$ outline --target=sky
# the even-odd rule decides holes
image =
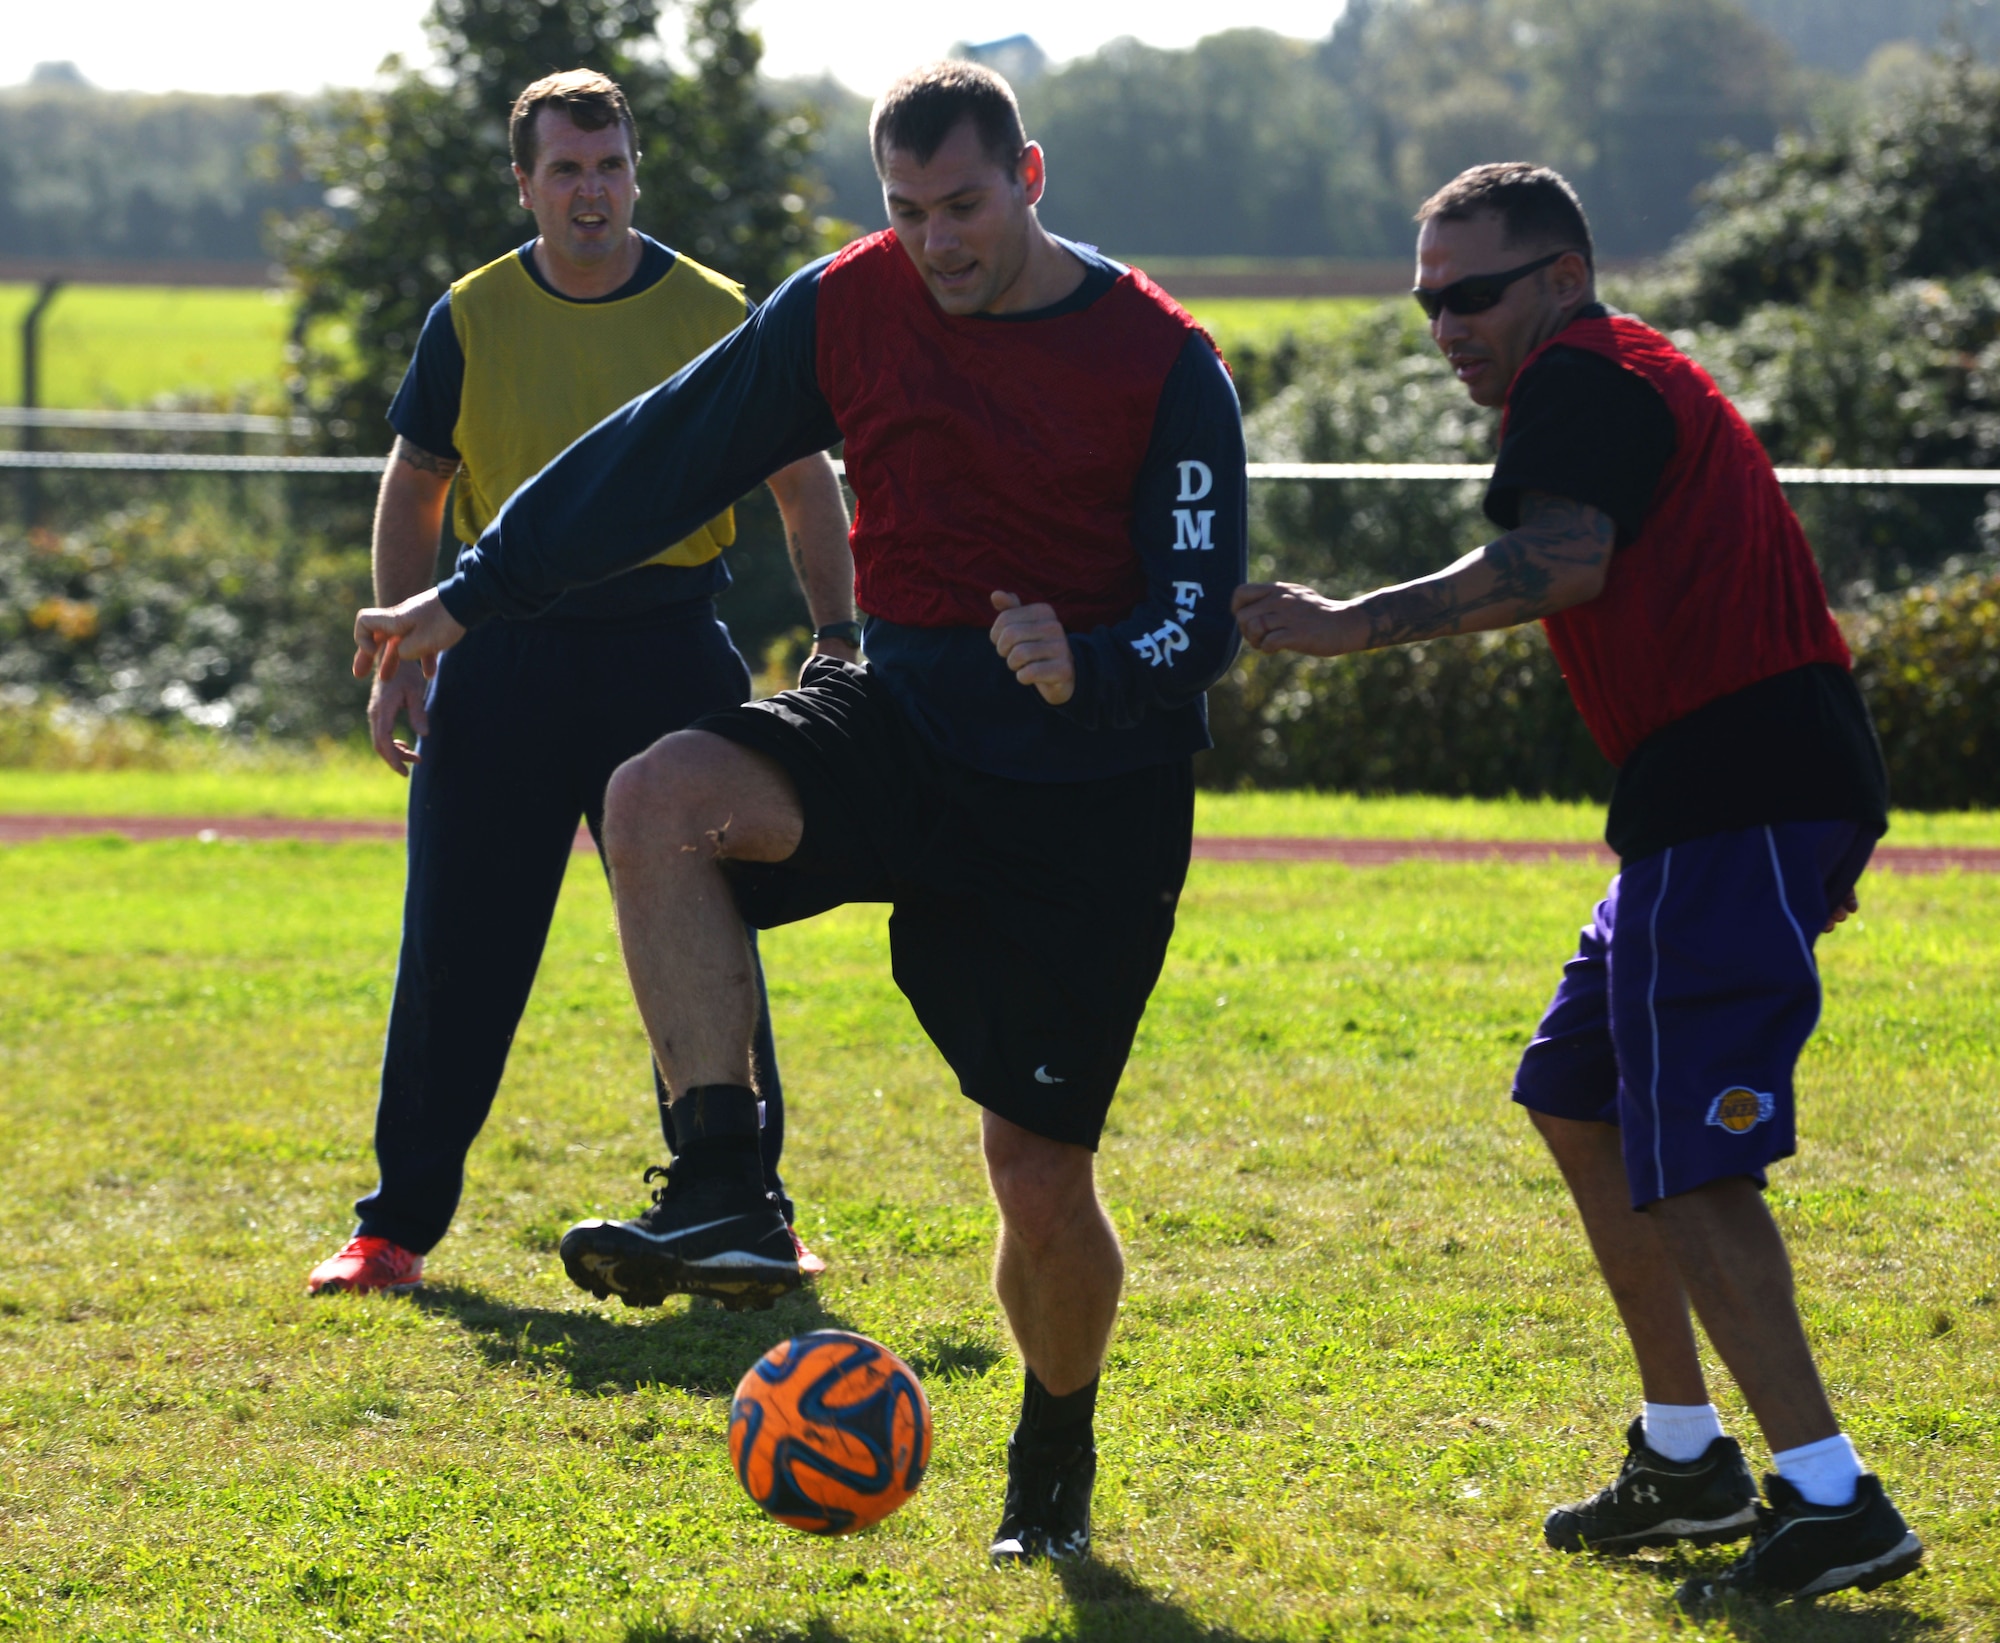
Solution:
[[[7,21],[0,31],[0,85],[19,84],[39,61],[73,61],[92,83],[108,89],[226,92],[311,91],[326,85],[364,85],[391,52],[421,61],[425,55],[420,22],[429,0],[198,0],[89,0],[63,5],[6,0]],[[1116,36],[1134,34],[1157,46],[1184,46],[1222,26],[1261,26],[1306,39],[1326,34],[1341,0],[1238,0],[1222,14],[1215,5],[1163,0],[1141,9],[1127,0],[854,0],[750,0],[748,18],[765,35],[767,72],[779,78],[830,71],[856,91],[872,95],[912,63],[943,55],[953,43],[1029,33],[1057,60],[1083,55]]]

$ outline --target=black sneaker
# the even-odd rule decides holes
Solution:
[[[1680,1586],[1675,1598],[1684,1609],[1698,1609],[1733,1592],[1766,1599],[1807,1598],[1849,1588],[1870,1590],[1910,1573],[1922,1561],[1923,1547],[1871,1473],[1861,1475],[1852,1502],[1832,1507],[1811,1504],[1784,1478],[1768,1474],[1763,1482],[1769,1504],[1760,1508],[1750,1546],[1731,1566],[1717,1574],[1696,1576]]]
[[[1018,1433],[1010,1437],[1008,1448],[1008,1480],[1002,1518],[989,1551],[995,1564],[1020,1564],[1039,1560],[1068,1561],[1087,1558],[1090,1546],[1090,1503],[1096,1468],[1095,1448],[1089,1443],[1048,1446],[1023,1444]]]
[[[587,1220],[572,1227],[561,1240],[560,1253],[568,1275],[577,1286],[603,1299],[615,1293],[627,1306],[658,1305],[670,1294],[685,1293],[711,1297],[731,1310],[767,1309],[802,1281],[796,1247],[775,1199],[764,1190],[755,1154],[740,1160],[731,1155],[676,1159],[670,1167],[649,1166],[643,1180],[665,1179],[650,1208],[628,1221]]]
[[[1757,1522],[1757,1488],[1736,1441],[1726,1436],[1716,1437],[1698,1459],[1685,1463],[1671,1461],[1649,1448],[1643,1440],[1643,1420],[1634,1420],[1627,1432],[1628,1452],[1616,1481],[1585,1501],[1555,1508],[1545,1519],[1544,1534],[1549,1548],[1566,1553],[1590,1551],[1614,1555],[1677,1544],[1705,1545],[1743,1538]]]

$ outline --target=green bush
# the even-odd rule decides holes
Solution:
[[[1934,76],[1879,115],[1852,128],[1781,139],[1771,151],[1749,155],[1705,187],[1703,215],[1667,257],[1668,319],[1677,324],[1704,321],[1732,324],[1763,303],[1802,304],[1828,292],[1861,292],[1914,278],[1950,278],[2000,265],[2000,72],[1963,54],[1938,64]]]
[[[1608,797],[1614,772],[1587,736],[1539,627],[1389,649],[1332,661],[1245,653],[1209,698],[1216,749],[1202,757],[1198,778],[1209,787],[1302,787],[1362,792],[1498,796],[1514,793],[1571,798]]]
[[[132,719],[294,739],[351,735],[358,722],[363,691],[348,674],[352,613],[368,600],[367,549],[330,549],[270,521],[261,528],[228,510],[161,503],[116,512],[71,531],[0,529],[0,686],[17,706],[53,698],[106,720]]]
[[[2000,576],[1989,569],[1879,598],[1848,621],[1848,632],[1856,652],[1856,675],[1871,705],[1887,756],[1894,802],[1910,809],[1937,809],[2000,806]]]
[[[2000,465],[2000,278],[1982,274],[1953,281],[1911,280],[1868,295],[1823,296],[1807,306],[1760,306],[1732,327],[1709,325],[1675,334],[1737,404],[1779,464],[1818,466],[1989,468]],[[1838,604],[1858,605],[1876,590],[1927,579],[1953,558],[1993,547],[1990,494],[1973,488],[1837,487],[1796,487],[1791,495]]]
[[[1199,778],[1210,787],[1311,787],[1363,792],[1604,798],[1614,774],[1590,741],[1539,628],[1526,628],[1327,660],[1246,654],[1210,697],[1217,748],[1203,758]],[[1885,749],[1894,803],[1911,809],[1947,809],[2000,806],[2000,573],[1959,567],[1940,583],[1877,596],[1845,619],[1861,688],[1871,704]]]

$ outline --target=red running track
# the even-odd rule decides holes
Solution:
[[[1593,863],[1608,868],[1616,861],[1605,845],[1592,841],[1454,840],[1398,840],[1291,837],[1204,837],[1195,839],[1194,859],[1219,862],[1328,863],[1356,866],[1386,865],[1406,861],[1534,863],[1553,859]],[[255,817],[136,817],[18,814],[0,816],[0,846],[54,838],[112,834],[137,842],[171,839],[400,843],[405,829],[400,821]],[[1907,873],[1935,873],[1953,869],[2000,873],[2000,847],[1942,847],[1889,845],[1878,848],[1871,864],[1879,870]],[[579,827],[574,848],[585,853],[593,848],[588,832]]]

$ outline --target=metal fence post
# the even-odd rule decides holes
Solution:
[[[21,376],[20,401],[23,408],[31,411],[39,407],[40,376],[39,367],[40,323],[63,282],[58,277],[47,277],[41,283],[38,295],[21,322],[20,333]],[[24,467],[19,475],[21,512],[24,526],[31,527],[39,522],[41,497],[38,470]],[[39,448],[39,431],[31,421],[22,430],[22,449],[32,451]]]

